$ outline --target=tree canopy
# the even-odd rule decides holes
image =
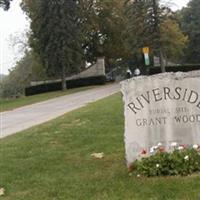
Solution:
[[[167,59],[179,62],[181,57],[185,56],[184,55],[184,49],[185,49],[188,42],[188,36],[184,34],[180,28],[180,26],[177,21],[169,18],[162,23],[161,28],[161,42],[163,46],[163,49],[165,56],[166,61]]]
[[[24,0],[23,3],[23,8],[28,14],[31,20],[31,31],[30,44],[32,48],[36,51],[41,58],[45,67],[49,73],[58,74],[62,77],[63,90],[66,86],[65,76],[70,73],[78,71],[78,69],[81,65],[83,52],[81,46],[82,48],[81,36],[80,19],[78,15],[78,10],[79,4],[77,0],[57,1],[40,0],[36,1]]]
[[[95,61],[97,57],[101,56],[105,57],[107,62],[111,62],[111,60],[115,60],[126,56],[127,52],[122,36],[122,32],[125,28],[127,20],[125,15],[124,8],[124,0],[118,1],[120,0],[114,0],[110,1],[106,0],[82,0],[83,12],[83,18],[85,19],[84,24],[84,30],[85,34],[84,37],[85,39],[84,46],[86,58],[89,62]]]
[[[25,65],[27,65],[30,60],[31,66],[27,66],[27,71],[34,70],[34,74],[38,74],[39,77],[44,75],[58,78],[58,76],[62,78],[63,89],[66,88],[65,81],[65,77],[78,72],[85,67],[85,61],[92,63],[96,61],[97,57],[105,57],[107,71],[114,67],[118,66],[119,62],[123,63],[124,69],[127,65],[136,66],[140,66],[144,65],[144,59],[141,49],[146,46],[150,47],[150,53],[151,57],[159,57],[163,72],[165,71],[163,60],[169,60],[173,62],[179,62],[182,56],[184,62],[191,63],[200,63],[200,0],[190,0],[188,6],[175,13],[167,6],[160,4],[161,0],[69,0],[55,0],[51,1],[47,0],[22,0],[22,7],[30,19],[31,23],[31,29],[28,35],[29,39],[29,48],[21,62],[17,63],[16,70],[11,70],[12,77],[20,78],[18,71],[24,72]],[[7,10],[12,0],[0,0],[0,7]],[[37,76],[33,78],[37,81]]]
[[[188,6],[182,9],[180,13],[180,17],[182,29],[188,36],[188,44],[185,53],[185,57],[184,61],[188,63],[200,63],[200,19],[200,0],[191,0],[188,4]]]
[[[41,81],[46,79],[47,77],[43,66],[40,58],[36,53],[31,50],[32,51],[26,51],[24,56],[21,60],[16,63],[15,67],[9,70],[9,75],[5,76],[5,78],[1,79],[0,86],[0,98],[2,97],[6,98],[11,97],[17,97],[24,94],[25,87],[26,87],[30,86],[30,82],[33,81]]]
[[[146,47],[146,46],[150,47],[152,55],[160,57],[160,61],[163,73],[165,71],[164,66],[163,60],[168,58],[172,58],[172,59],[176,58],[180,56],[187,41],[187,37],[183,35],[178,23],[172,18],[173,14],[171,10],[166,6],[161,5],[159,0],[152,0],[148,1],[144,0],[140,0],[136,1],[128,1],[126,11],[127,9],[127,15],[129,20],[128,25],[126,29],[127,39],[126,41],[129,46],[130,50],[136,58],[141,56],[141,51],[142,47]]]

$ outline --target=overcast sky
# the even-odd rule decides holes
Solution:
[[[0,73],[3,74],[8,74],[8,69],[13,68],[16,62],[16,61],[20,59],[22,55],[23,54],[19,53],[17,49],[13,49],[11,40],[10,39],[11,36],[20,35],[24,33],[29,27],[29,23],[25,15],[20,8],[19,4],[20,4],[21,0],[13,0],[12,5],[11,3],[11,8],[6,12],[1,9],[0,10]],[[176,10],[181,8],[186,5],[189,1],[190,0],[172,0],[170,1],[173,6],[173,10]]]

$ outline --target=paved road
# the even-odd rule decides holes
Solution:
[[[1,118],[0,139],[31,127],[45,122],[55,118],[75,109],[82,107],[91,102],[93,102],[118,92],[120,87],[119,84],[112,84],[110,85],[102,86],[100,87],[72,94],[56,98],[46,101],[19,108],[14,110],[1,113]]]

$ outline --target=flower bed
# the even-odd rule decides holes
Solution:
[[[171,176],[180,175],[184,176],[189,175],[193,173],[200,172],[200,145],[186,146],[188,145],[179,145],[175,142],[174,141],[171,145],[171,151],[167,152],[165,150],[165,146],[164,148],[160,142],[157,146],[150,147],[150,154],[151,154],[148,158],[147,154],[147,150],[142,150],[141,155],[141,160],[138,160],[134,162],[135,173],[137,177],[146,176],[144,177],[165,176]]]

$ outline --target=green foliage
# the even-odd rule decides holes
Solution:
[[[142,158],[142,160],[138,160],[133,164],[136,168],[136,172],[134,172],[138,175],[150,177],[155,176],[173,176],[180,175],[184,176],[189,175],[193,173],[200,172],[200,153],[198,150],[192,149],[187,149],[183,150],[176,150],[171,153],[165,152],[157,152],[156,154],[146,158]]]
[[[24,91],[24,88],[29,84],[31,71],[30,72],[30,68],[27,68],[27,65],[24,65],[24,60],[21,60],[16,66],[15,68],[11,69],[9,75],[4,79],[3,80],[1,84],[1,90],[0,88],[1,93],[0,96],[3,98],[11,98],[9,97],[15,98],[20,96],[23,95]]]
[[[124,146],[123,133],[124,129],[123,108],[123,104],[120,95],[117,94],[103,100],[96,102],[44,124],[30,129],[4,139],[0,140],[1,151],[0,152],[0,186],[5,188],[5,196],[0,197],[3,200],[151,200],[196,200],[200,198],[200,175],[196,175],[187,177],[155,178],[144,178],[138,179],[128,174],[124,160]],[[105,156],[102,160],[96,160],[91,157],[91,153],[104,152]]]
[[[185,35],[183,33],[180,28],[180,26],[177,21],[172,19],[168,18],[161,24],[161,41],[165,55],[166,55],[165,58],[171,60],[175,61],[179,61],[182,56],[184,56],[184,49],[185,49],[188,42],[188,37]]]
[[[200,11],[199,13],[200,7],[200,0],[191,0],[188,4],[188,6],[182,9],[180,13],[179,12],[181,22],[182,30],[187,34],[189,38],[189,42],[187,46],[187,48],[185,52],[185,57],[184,61],[188,63],[200,63],[200,53],[199,55],[200,49]]]
[[[32,34],[30,40],[30,45],[38,55],[40,55],[44,66],[45,66],[50,74],[60,74],[64,83],[65,76],[78,71],[82,63],[82,56],[83,52],[81,47],[82,43],[82,36],[80,30],[81,25],[78,10],[78,1],[74,0],[61,1],[57,1],[41,0],[36,1],[24,0],[22,5],[24,9],[27,13],[31,20],[31,26]],[[67,87],[64,84],[63,87]]]
[[[36,81],[41,80],[46,78],[46,75],[39,58],[34,52],[30,51],[31,52],[26,52],[24,57],[19,61],[17,62],[16,66],[12,69],[10,70],[9,75],[5,77],[2,81],[0,85],[0,97],[3,98],[18,97],[24,94],[24,91],[25,87],[29,86],[31,81]]]
[[[150,47],[152,55],[160,57],[160,51],[162,50],[163,56],[167,59],[173,60],[178,58],[182,53],[187,41],[187,37],[183,35],[178,24],[175,19],[172,18],[173,14],[170,8],[161,5],[159,1],[151,0],[149,1],[144,0],[140,1],[130,1],[126,5],[127,14],[128,18],[128,24],[125,33],[125,40],[133,57],[134,56],[139,61],[144,59],[141,56],[142,52],[141,49],[146,46]]]
[[[81,7],[82,5],[84,24],[84,30],[85,36],[84,34],[85,39],[84,46],[86,58],[89,62],[94,62],[98,56],[105,56],[107,64],[114,60],[119,58],[126,57],[127,53],[127,50],[122,37],[122,32],[125,28],[127,20],[125,14],[125,9],[124,4],[125,0],[114,0],[110,1],[106,0],[82,0]]]
[[[129,20],[126,32],[129,34],[127,43],[128,42],[131,46],[134,51],[131,52],[136,52],[143,47],[148,46],[149,48],[150,46],[153,51],[157,51],[160,46],[160,26],[161,24],[169,13],[171,11],[167,8],[163,7],[159,4],[159,1],[149,0],[151,1],[142,0],[140,1],[129,1],[126,5],[127,15]],[[155,4],[154,6],[154,2],[156,2]]]
[[[67,87],[67,89],[82,87],[86,86],[103,85],[106,83],[106,77],[104,76],[94,76],[90,77],[80,78],[69,80],[66,81]],[[25,90],[25,95],[28,96],[39,94],[47,92],[56,91],[61,90],[61,82],[57,82],[53,83],[44,83],[39,85],[27,87]]]

